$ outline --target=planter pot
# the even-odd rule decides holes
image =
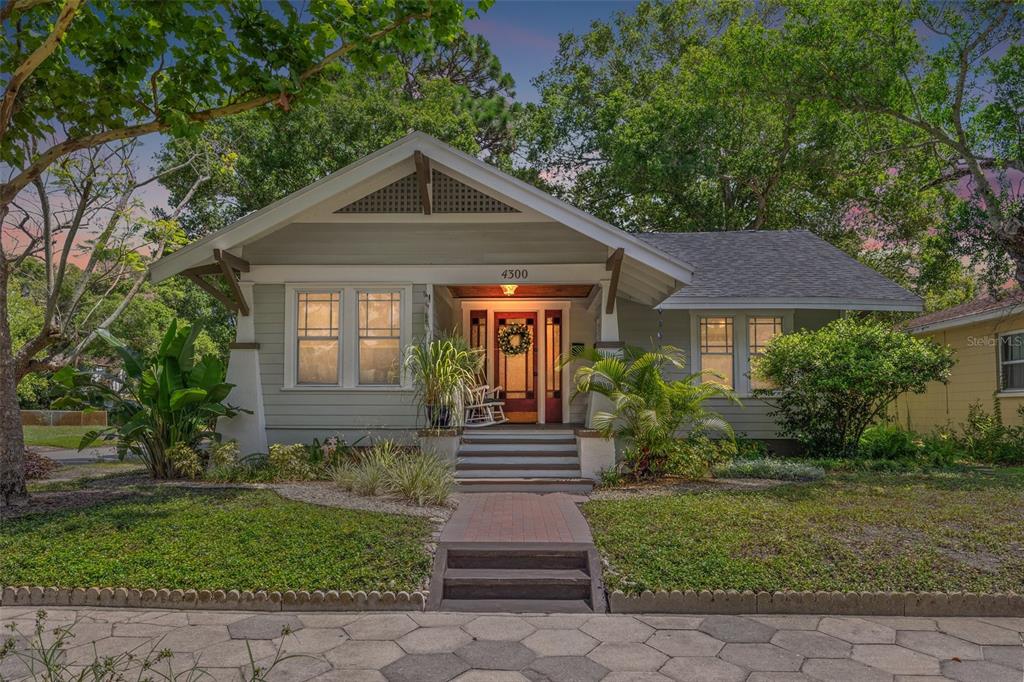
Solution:
[[[450,408],[446,406],[438,406],[426,405],[426,415],[429,427],[432,429],[447,429],[451,427],[453,422]]]
[[[600,471],[613,468],[616,462],[616,449],[614,439],[606,438],[596,431],[591,429],[577,429],[575,432],[580,462],[581,474],[583,478],[588,478],[596,482],[600,481]]]
[[[461,437],[461,429],[432,429],[420,430],[417,435],[421,450],[434,454],[450,462],[454,465],[457,461],[459,444]]]

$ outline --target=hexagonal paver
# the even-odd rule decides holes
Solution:
[[[498,641],[520,641],[534,632],[535,628],[519,616],[480,616],[462,627],[463,629],[476,639]]]
[[[609,671],[598,663],[586,657],[567,656],[538,658],[531,664],[530,669],[526,672],[527,676],[535,678],[531,673],[538,673],[550,682],[588,682],[602,680]]]
[[[697,629],[704,619],[704,616],[637,616],[637,618],[646,624],[656,629],[680,630],[690,630]]]
[[[811,682],[811,678],[800,672],[778,672],[756,671],[751,673],[745,682]]]
[[[158,625],[150,623],[123,622],[113,624],[112,636],[158,638],[169,633],[173,628],[172,626]]]
[[[894,674],[911,675],[934,675],[939,673],[939,663],[937,659],[931,656],[895,645],[875,644],[855,645],[851,658],[867,665],[884,670]]]
[[[671,678],[665,676],[656,672],[637,672],[622,671],[618,672],[610,672],[601,682],[671,682]]]
[[[690,630],[669,630],[667,631],[658,631],[647,640],[648,645],[672,657],[691,656],[709,657],[717,655],[725,643],[702,632]]]
[[[541,629],[524,639],[522,643],[531,649],[539,656],[584,656],[596,647],[600,643],[595,639],[577,629]]]
[[[293,657],[283,657],[275,663],[276,656],[272,656],[256,661],[256,667],[266,672],[255,678],[269,682],[303,682],[332,670],[330,663],[318,657],[302,655]],[[247,665],[241,669],[244,677],[240,677],[236,669],[234,679],[254,679],[252,667]]]
[[[939,630],[946,633],[967,641],[982,645],[1021,645],[1020,635],[1016,631],[971,618],[944,618],[937,620]]]
[[[344,628],[350,638],[356,640],[395,640],[416,629],[417,625],[410,617],[404,614],[372,614],[364,616],[355,622],[347,624]]]
[[[520,670],[530,664],[537,657],[534,652],[519,642],[480,640],[469,643],[459,649],[454,653],[469,664],[470,668],[490,670]]]
[[[407,655],[382,668],[381,672],[389,682],[447,682],[469,669],[468,665],[458,657],[449,653],[440,654]]]
[[[349,640],[326,653],[325,657],[337,668],[350,669],[380,669],[405,655],[404,651],[396,644],[390,641],[357,641]]]
[[[396,641],[408,654],[450,653],[472,641],[472,637],[460,628],[455,626],[446,627],[422,627],[407,634]]]
[[[641,643],[619,642],[606,642],[601,644],[588,654],[588,657],[611,671],[656,671],[668,660],[668,656]]]
[[[822,682],[892,682],[893,676],[888,673],[848,659],[807,659],[802,668],[803,673],[814,680]]]
[[[240,620],[227,625],[228,631],[233,639],[274,639],[282,636],[283,632],[296,632],[305,627],[298,617],[291,615],[265,615],[261,614]]]
[[[592,618],[592,614],[550,614],[546,615],[524,616],[524,620],[533,626],[538,629],[577,629],[583,626],[586,622]]]
[[[849,656],[852,650],[852,644],[821,632],[808,631],[784,630],[778,632],[772,639],[770,643],[806,657],[823,658],[845,658]]]
[[[947,634],[933,631],[898,631],[896,639],[896,644],[941,659],[959,658],[964,659],[983,659],[982,647]]]
[[[777,630],[763,623],[739,616],[725,616],[720,615],[706,617],[699,628],[699,630],[725,642],[738,643],[768,643]]]
[[[781,630],[816,630],[821,619],[821,616],[811,615],[789,614],[782,615],[769,615],[749,616],[750,619]]]
[[[226,626],[186,626],[175,629],[162,638],[160,643],[161,647],[172,651],[193,652],[208,647],[212,644],[229,640],[230,636]]]
[[[302,613],[297,616],[305,626],[311,628],[340,628],[358,620],[362,614],[324,613]]]
[[[508,671],[478,671],[470,670],[456,678],[454,682],[529,682],[529,678],[518,672]]]
[[[760,643],[728,643],[718,655],[722,659],[750,670],[792,672],[800,670],[803,660],[803,656],[772,644]]]
[[[895,631],[890,627],[859,618],[844,617],[844,618],[827,617],[822,619],[819,625],[819,630],[825,633],[854,644],[891,644],[895,642]]]
[[[983,651],[984,659],[1013,669],[1024,671],[1024,647],[1020,646],[984,646]]]
[[[1024,633],[1024,617],[984,617],[978,619],[980,620],[1004,628],[1014,630],[1021,633]]]
[[[919,617],[893,616],[864,616],[864,619],[899,630],[916,630],[933,631],[938,629],[934,619]]]
[[[709,657],[686,657],[670,659],[659,672],[678,682],[741,682],[747,678],[747,671],[737,666],[717,658]]]
[[[387,682],[386,678],[377,670],[343,669],[340,670],[336,669],[313,678],[312,682]]]
[[[342,630],[338,628],[306,628],[289,634],[275,641],[275,645],[278,641],[283,643],[283,650],[285,654],[317,654],[325,652],[341,644],[348,639]]]
[[[585,633],[603,642],[644,642],[654,633],[654,629],[634,618],[629,616],[603,616],[593,618],[580,628]]]
[[[275,655],[276,647],[268,640],[226,640],[209,646],[197,652],[201,666],[209,665],[220,667],[242,666],[252,661]]]
[[[941,672],[945,677],[962,682],[1021,682],[1021,672],[986,661],[958,661],[950,660],[941,662]]]
[[[72,624],[67,622],[53,622],[47,617],[46,627],[52,628],[71,625],[71,632],[73,636],[67,639],[67,646],[77,646],[88,643],[97,641],[112,635],[113,625],[109,623],[89,622],[80,622]],[[24,632],[31,632],[31,627],[24,629]]]
[[[113,636],[72,647],[66,650],[66,658],[64,662],[70,665],[87,665],[104,658],[118,656],[129,652],[140,658],[146,657],[153,651],[154,645],[149,638],[123,637]],[[1,636],[6,640],[6,633]]]
[[[411,612],[407,615],[422,627],[457,627],[468,623],[478,616],[474,614],[468,613],[449,613],[427,612]]]

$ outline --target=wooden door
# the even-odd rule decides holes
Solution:
[[[537,356],[538,341],[537,334],[537,313],[495,312],[494,348],[495,384],[504,388],[505,412],[510,422],[536,423],[538,418],[537,379],[538,375]],[[502,351],[500,341],[503,335],[503,331],[514,325],[524,325],[529,335],[529,348],[524,352],[510,355]]]

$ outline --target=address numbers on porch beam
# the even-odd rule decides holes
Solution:
[[[606,262],[606,270],[610,271],[611,275],[608,293],[605,313],[611,315],[614,311],[622,263],[624,256],[624,248],[620,247],[615,250],[608,258]]]
[[[430,159],[418,150],[414,152],[414,158],[417,176],[418,186],[424,215],[430,215],[432,212],[431,199],[431,176]]]

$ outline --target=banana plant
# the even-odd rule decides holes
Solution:
[[[173,320],[154,357],[143,358],[106,330],[97,333],[118,355],[122,361],[123,375],[112,381],[101,381],[91,372],[65,367],[53,376],[69,392],[53,404],[55,408],[80,409],[99,404],[107,406],[109,427],[86,433],[80,444],[79,450],[100,439],[116,442],[121,457],[131,453],[143,461],[156,479],[172,478],[178,475],[168,457],[168,449],[180,444],[195,448],[202,439],[220,439],[214,430],[217,418],[234,416],[247,411],[224,403],[233,385],[225,382],[225,368],[218,358],[207,356],[196,362],[194,343],[201,327],[180,326]]]

